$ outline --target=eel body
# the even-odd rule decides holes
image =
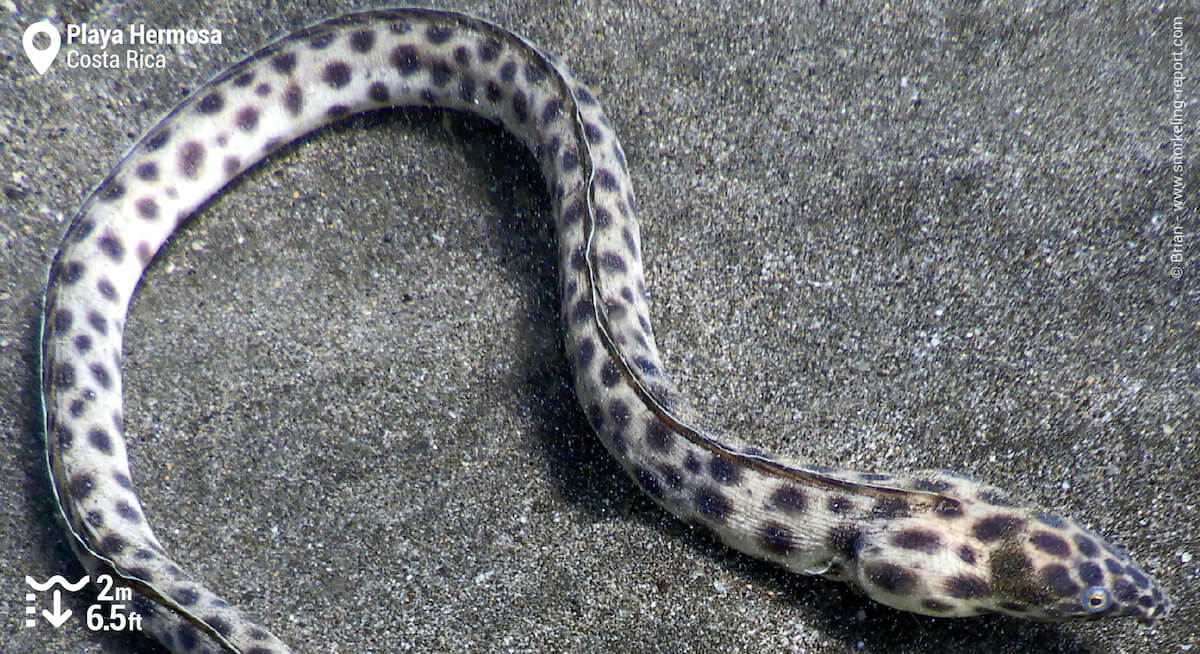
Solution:
[[[393,106],[439,107],[469,112],[501,124],[536,155],[552,199],[566,353],[579,403],[605,447],[642,490],[676,517],[708,527],[729,546],[801,573],[849,582],[879,602],[907,611],[946,617],[998,613],[1038,620],[1080,620],[1129,615],[1150,625],[1171,607],[1161,587],[1123,552],[1073,521],[1015,501],[998,489],[943,470],[893,474],[836,469],[775,457],[704,420],[667,377],[652,333],[634,198],[621,147],[594,94],[553,57],[506,29],[476,17],[433,9],[402,8],[352,14],[313,25],[263,48],[206,83],[142,136],[78,210],[50,267],[40,344],[47,463],[53,490],[75,552],[91,574],[111,574],[120,586],[132,589],[145,632],[173,652],[277,653],[291,651],[270,630],[187,575],[165,551],[144,518],[129,469],[122,429],[122,337],[128,306],[143,271],[179,224],[245,169],[296,138],[355,112]]]

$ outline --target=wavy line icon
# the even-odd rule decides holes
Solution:
[[[75,592],[79,590],[87,584],[90,577],[86,575],[74,584],[70,584],[65,578],[60,575],[55,575],[47,579],[46,582],[40,584],[30,576],[26,575],[25,580],[30,587],[39,592],[45,591],[56,585],[60,585],[66,590],[70,592]]]

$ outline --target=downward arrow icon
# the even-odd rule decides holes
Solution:
[[[71,609],[63,609],[61,605],[61,592],[55,588],[53,596],[53,611],[42,609],[42,616],[55,628],[61,627],[72,614]]]

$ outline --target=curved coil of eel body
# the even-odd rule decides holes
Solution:
[[[936,617],[1000,613],[1046,621],[1132,616],[1151,624],[1171,606],[1160,587],[1122,552],[1075,522],[1015,503],[999,490],[941,470],[897,475],[836,470],[771,456],[703,423],[666,377],[651,331],[634,202],[621,148],[595,97],[554,59],[515,34],[481,19],[448,11],[408,8],[357,13],[320,23],[275,42],[219,75],[180,104],[138,141],[76,214],[51,265],[40,335],[47,466],[73,548],[90,573],[108,573],[135,592],[134,609],[143,614],[144,630],[173,652],[285,652],[289,648],[268,630],[185,574],[167,555],[144,518],[132,484],[122,432],[122,333],[129,302],[144,269],[175,228],[230,180],[285,143],[351,113],[387,106],[421,105],[463,110],[500,123],[534,152],[548,183],[556,226],[566,349],[579,402],[606,448],[647,494],[677,517],[707,526],[730,546],[795,571],[850,582],[880,603]]]

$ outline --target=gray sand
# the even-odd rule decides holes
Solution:
[[[656,331],[671,373],[717,421],[774,451],[869,471],[949,467],[999,485],[1101,531],[1157,573],[1176,599],[1176,613],[1152,631],[1127,622],[1043,626],[1008,619],[932,620],[885,609],[832,582],[791,576],[732,552],[653,506],[605,455],[575,407],[560,349],[547,199],[531,158],[493,126],[435,112],[391,112],[350,120],[272,158],[203,210],[161,254],[135,300],[126,338],[127,428],[135,479],[156,532],[185,568],[257,615],[304,652],[482,651],[1174,653],[1200,645],[1199,411],[1200,271],[1197,106],[1200,18],[1189,13],[1187,211],[1170,207],[1170,10],[922,4],[915,8],[731,2],[690,9],[647,4],[448,3],[498,20],[559,55],[596,88],[622,138],[639,195]],[[173,8],[148,1],[70,6],[59,21],[222,29],[225,45],[164,48],[165,70],[71,70],[62,65],[38,79],[20,53],[20,31],[39,15],[0,14],[0,72],[0,382],[0,453],[8,469],[0,489],[0,652],[157,652],[146,640],[88,633],[74,618],[61,630],[23,628],[24,576],[81,575],[52,516],[35,422],[34,335],[44,270],[71,213],[134,139],[189,90],[266,39],[352,7],[317,1],[264,10],[219,0]],[[1181,280],[1169,276],[1172,227],[1188,231]],[[82,592],[67,604],[81,613],[91,600]]]

